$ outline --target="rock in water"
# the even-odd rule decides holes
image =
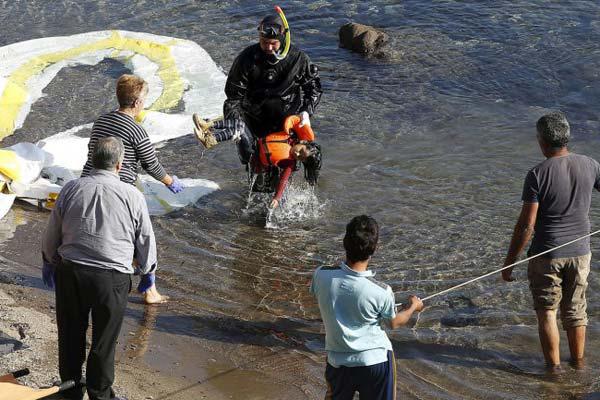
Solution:
[[[339,30],[340,47],[348,49],[352,51],[366,55],[374,55],[376,56],[383,55],[381,48],[389,41],[389,35],[370,26],[356,23],[349,23],[342,26]]]

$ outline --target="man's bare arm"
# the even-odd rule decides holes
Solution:
[[[504,264],[506,266],[515,263],[519,256],[533,235],[539,203],[523,203],[519,218],[515,226],[507,255]],[[512,268],[502,271],[502,276],[505,281],[513,281],[512,272]]]

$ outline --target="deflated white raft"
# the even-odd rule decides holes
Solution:
[[[225,76],[203,48],[191,41],[149,34],[124,31],[99,31],[76,35],[38,39],[12,44],[0,48],[0,140],[22,126],[34,102],[43,95],[42,91],[63,67],[78,65],[94,65],[106,58],[116,59],[124,63],[133,73],[142,77],[149,83],[149,92],[147,100],[148,111],[143,113],[142,125],[147,131],[153,144],[192,133],[191,114],[196,111],[207,117],[220,115],[225,97],[224,90]],[[39,198],[60,187],[67,181],[78,176],[86,160],[88,138],[77,137],[77,133],[92,123],[71,128],[66,131],[49,136],[34,146],[43,151],[39,153],[28,144],[13,150],[21,157],[39,166],[39,155],[43,155],[42,165],[35,179],[15,179],[10,186],[17,196]],[[195,201],[218,188],[217,183],[201,179],[183,179],[188,186],[181,194],[174,195],[160,183],[147,176],[140,176],[140,187],[146,196],[152,214],[162,214]],[[5,208],[11,198],[2,196],[0,200],[0,212]],[[177,113],[164,113],[175,108],[184,111]]]
[[[51,137],[47,143],[41,142],[36,145],[29,143],[20,143],[2,150],[0,154],[0,161],[7,158],[8,154],[12,152],[17,172],[2,170],[13,177],[8,185],[12,194],[3,194],[0,198],[0,211],[3,211],[2,216],[9,210],[16,196],[33,204],[37,204],[51,198],[53,193],[59,193],[65,183],[79,176],[80,172],[77,167],[86,161],[87,149],[87,140],[69,135],[62,135],[57,137]],[[174,194],[161,183],[147,175],[140,175],[137,186],[145,195],[150,213],[154,215],[161,215],[195,202],[201,197],[220,188],[213,180],[182,178],[185,188],[181,193]]]
[[[16,197],[16,195],[12,194],[8,194],[0,193],[0,218],[4,217],[8,212],[12,206]]]

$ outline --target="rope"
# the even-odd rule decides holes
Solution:
[[[600,233],[600,229],[596,231],[588,234],[558,246],[535,255],[516,262],[507,266],[501,268],[477,277],[462,283],[439,292],[433,294],[422,299],[422,301],[426,301],[436,297],[447,293],[487,277],[491,275],[496,274],[504,270],[526,262],[530,260],[546,254],[566,246],[574,243],[578,241],[592,236]],[[403,303],[397,303],[396,306],[400,306]]]

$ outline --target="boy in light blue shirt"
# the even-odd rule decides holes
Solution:
[[[413,313],[423,310],[423,302],[417,296],[410,296],[408,307],[396,314],[394,295],[390,287],[373,279],[375,272],[368,270],[369,258],[375,251],[378,241],[379,230],[376,220],[365,215],[354,217],[347,226],[344,241],[344,247],[346,251],[346,261],[337,266],[319,268],[315,271],[310,290],[317,300],[325,327],[327,356],[326,377],[328,388],[326,399],[341,400],[352,400],[355,392],[359,392],[361,400],[395,400],[396,374],[392,346],[382,326],[382,322],[394,329],[407,323]]]

